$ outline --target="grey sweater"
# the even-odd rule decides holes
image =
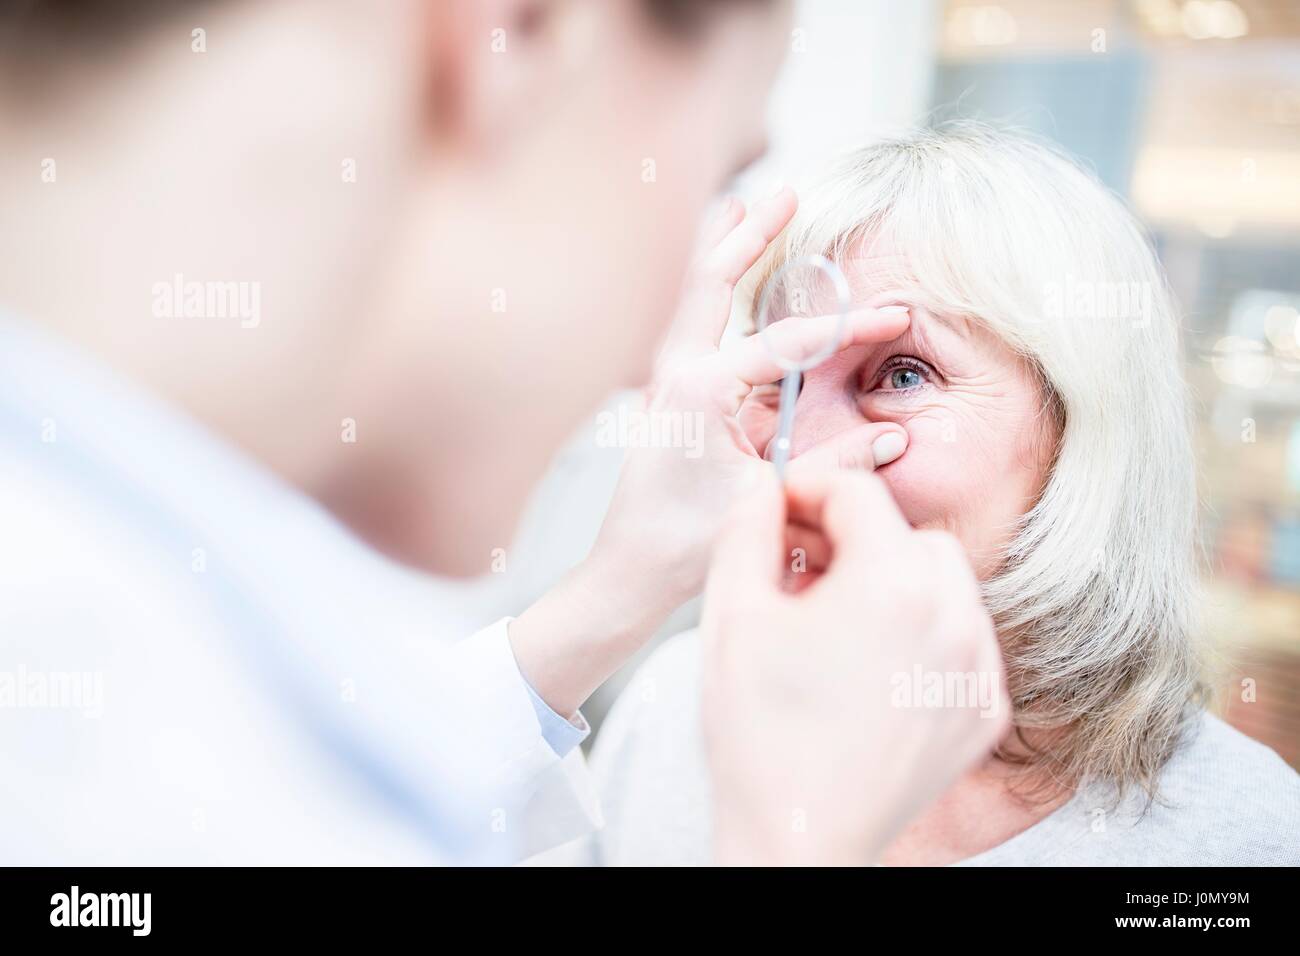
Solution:
[[[1146,802],[1138,799],[1113,811],[1099,794],[1084,790],[1036,824],[1007,841],[958,864],[972,866],[1025,865],[1069,866],[1184,865],[1300,865],[1300,776],[1271,751],[1207,713],[1164,769],[1159,785],[1160,800],[1144,812]],[[640,669],[602,727],[590,762],[606,818],[605,827],[594,835],[537,859],[541,864],[696,865],[709,863],[711,842],[709,784],[699,722],[699,641],[690,631],[667,642]]]

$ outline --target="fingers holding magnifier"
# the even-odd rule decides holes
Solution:
[[[792,365],[800,365],[821,356],[855,346],[892,340],[905,332],[909,322],[909,314],[905,309],[857,310],[844,316],[832,315],[785,318],[719,353],[725,373],[749,388],[772,383],[783,378]]]
[[[773,195],[756,203],[747,211],[743,203],[733,198],[724,202],[702,230],[677,316],[664,343],[664,355],[705,354],[717,348],[730,316],[735,286],[760,257],[794,215],[798,202],[794,191],[784,186]]]
[[[696,245],[694,258],[698,261],[709,255],[728,234],[743,221],[747,212],[744,203],[735,196],[727,196],[717,206],[704,224]]]
[[[754,204],[744,218],[721,239],[712,250],[704,255],[700,264],[700,274],[733,288],[749,268],[754,265],[772,241],[794,216],[798,203],[796,195],[790,187],[782,186],[771,196]]]

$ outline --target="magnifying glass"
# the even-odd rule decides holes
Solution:
[[[766,282],[760,296],[756,320],[756,333],[761,333],[772,324],[781,321],[798,322],[803,318],[836,316],[824,342],[810,345],[806,336],[792,341],[788,349],[780,348],[774,336],[764,336],[764,342],[776,364],[785,372],[780,389],[777,431],[766,453],[775,466],[778,479],[783,481],[790,454],[795,406],[801,387],[803,375],[833,355],[841,347],[851,302],[851,295],[847,281],[839,267],[822,255],[811,255],[787,261]]]

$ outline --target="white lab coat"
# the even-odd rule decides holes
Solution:
[[[548,743],[500,622],[449,648],[480,625],[459,614],[457,588],[403,571],[364,546],[320,507],[185,417],[33,330],[0,320],[0,775],[0,864],[341,863],[507,862],[578,836],[600,822],[578,749],[561,759]]]

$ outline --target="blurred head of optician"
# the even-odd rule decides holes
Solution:
[[[763,103],[784,51],[789,12],[785,0],[364,0],[53,3],[0,2],[0,177],[0,303],[25,319],[41,323],[195,416],[319,498],[385,551],[428,569],[457,575],[484,569],[493,546],[508,541],[526,496],[555,446],[605,391],[643,383],[675,299],[698,218],[711,196],[764,148]],[[215,315],[190,316],[184,303],[193,282],[221,285],[234,298]],[[344,421],[353,423],[355,442],[340,441]]]

